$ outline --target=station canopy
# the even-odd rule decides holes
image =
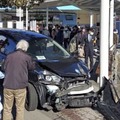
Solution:
[[[62,6],[69,5],[73,5],[84,10],[86,10],[96,12],[100,12],[101,0],[44,0],[44,2],[40,4],[39,8],[40,6],[40,8],[53,7]],[[114,0],[115,2],[115,12],[116,14],[120,14],[120,0]]]

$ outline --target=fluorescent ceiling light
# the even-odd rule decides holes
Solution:
[[[81,9],[77,7],[72,5],[67,5],[69,6],[58,6],[57,9],[62,10],[81,10]]]

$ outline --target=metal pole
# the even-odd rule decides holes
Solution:
[[[103,77],[109,78],[108,77],[108,73],[109,59],[108,61],[109,57],[109,39],[108,41],[109,37],[108,38],[109,34],[109,0],[101,0],[101,19],[100,34],[100,88],[103,84]]]
[[[22,11],[21,6],[19,9],[19,20],[21,24]]]
[[[91,11],[90,16],[90,27],[93,27],[93,13]]]
[[[112,49],[113,51],[113,46],[112,48],[113,44],[113,36],[114,22],[114,0],[111,0],[110,3],[110,35],[109,33],[110,39],[110,47],[109,45],[111,51]]]
[[[3,13],[0,13],[0,23],[2,20]]]
[[[116,30],[116,13],[114,11],[114,27]]]
[[[28,9],[26,5],[26,30],[28,30]]]
[[[48,6],[46,9],[46,26],[48,29]]]

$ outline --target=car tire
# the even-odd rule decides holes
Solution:
[[[35,87],[30,83],[29,82],[27,89],[26,102],[25,107],[27,111],[35,111],[33,110],[37,109],[38,103],[38,97]]]
[[[47,90],[45,86],[41,84],[37,84],[36,87],[37,91],[39,95],[39,99],[38,108],[40,108],[41,109],[43,105],[47,102],[46,98]]]

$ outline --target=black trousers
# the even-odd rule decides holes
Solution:
[[[90,71],[93,67],[93,48],[87,47],[87,45],[84,49],[85,58],[85,62],[88,67],[88,57],[90,60]]]
[[[66,50],[69,43],[69,38],[64,38],[64,47]]]

